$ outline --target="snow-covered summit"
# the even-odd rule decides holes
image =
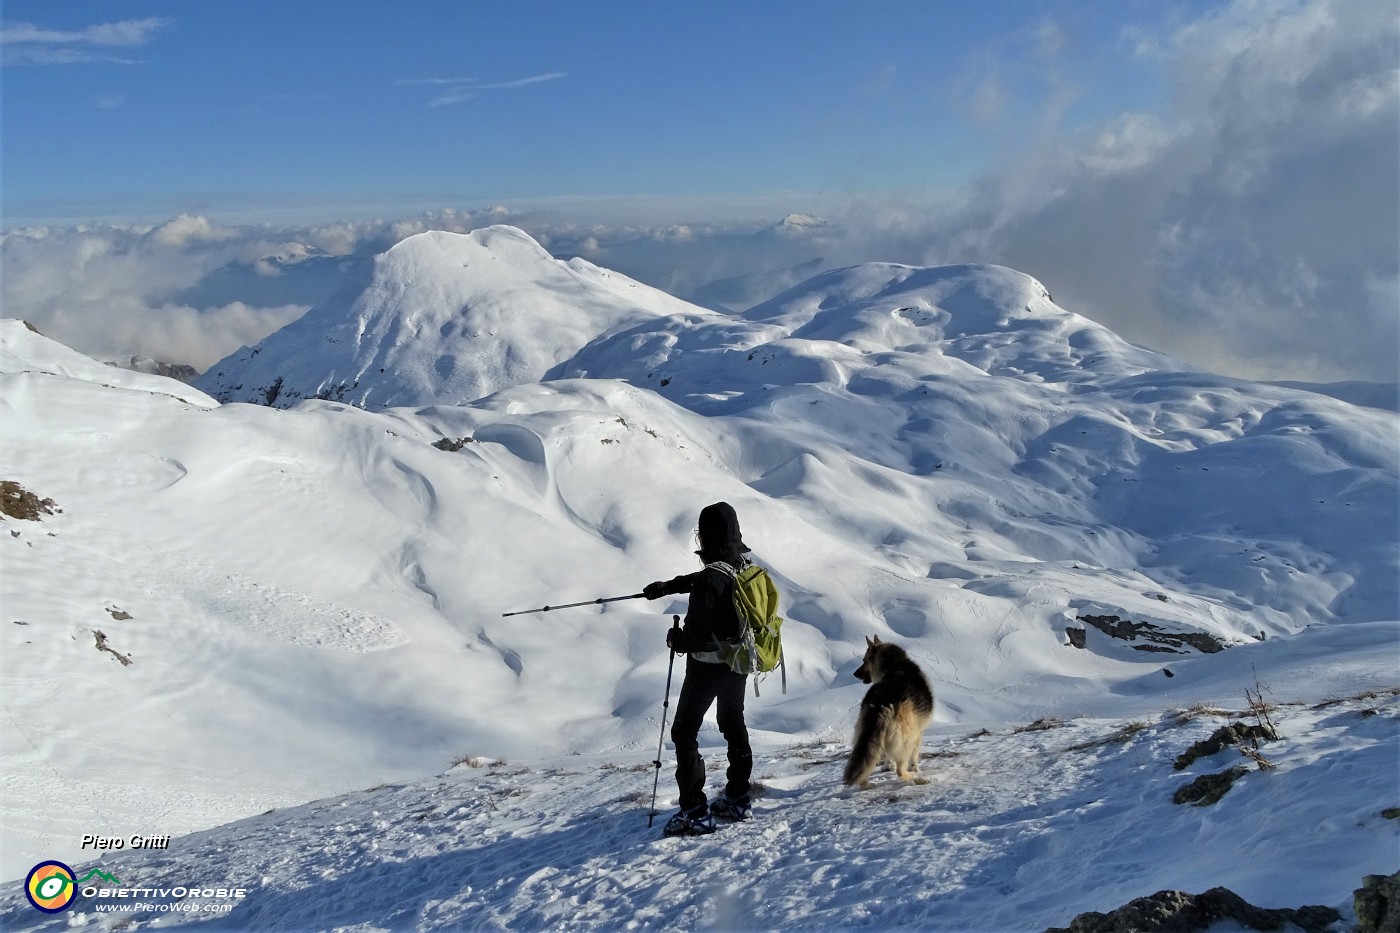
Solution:
[[[1090,375],[1127,375],[1152,370],[1181,370],[1190,368],[1177,360],[1131,345],[1102,325],[1055,305],[1047,289],[1033,277],[998,265],[966,265],[919,267],[887,263],[867,263],[822,273],[745,312],[744,319],[780,326],[788,339],[835,341],[869,353],[933,353],[959,358],[988,373],[1020,376],[1033,373],[1045,381],[1079,381]]]
[[[647,286],[580,260],[557,261],[522,230],[496,225],[466,234],[432,231],[409,237],[376,258],[370,273],[253,348],[246,347],[216,364],[196,383],[222,401],[250,401],[284,408],[305,398],[327,398],[366,407],[468,402],[510,385],[535,381],[597,335],[664,313],[703,311]]]
[[[831,227],[830,222],[822,218],[808,214],[796,213],[790,213],[780,223],[773,228],[777,233],[792,236],[800,236]]]

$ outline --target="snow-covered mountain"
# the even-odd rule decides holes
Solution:
[[[586,876],[601,907],[582,926],[703,923],[683,872],[723,890],[731,875],[629,827],[644,816],[668,663],[662,632],[681,599],[502,617],[508,611],[627,593],[693,565],[691,534],[699,507],[721,498],[735,505],[757,558],[773,570],[785,598],[788,694],[770,681],[748,710],[770,790],[756,821],[720,845],[802,885],[757,925],[833,925],[846,909],[865,924],[928,925],[934,911],[881,908],[879,879],[893,872],[921,898],[953,898],[963,919],[1028,884],[1018,909],[1046,924],[1218,871],[1219,883],[1293,907],[1292,890],[1333,904],[1395,852],[1396,829],[1359,802],[1384,793],[1400,738],[1393,701],[1361,698],[1333,717],[1321,703],[1397,686],[1397,416],[1307,392],[1220,378],[1135,346],[1055,304],[1037,281],[1003,267],[866,265],[825,273],[741,315],[705,311],[577,260],[562,264],[510,229],[412,237],[379,259],[373,280],[222,365],[220,395],[255,399],[282,378],[273,406],[225,404],[173,381],[98,365],[10,321],[0,327],[0,475],[56,505],[41,521],[4,520],[4,875],[14,878],[43,856],[87,863],[81,834],[185,833],[389,781],[393,786],[230,825],[117,866],[167,880],[230,851],[228,881],[251,885],[245,928],[415,927],[567,923],[528,892],[551,883],[577,906]],[[1185,741],[1168,710],[1210,704],[1239,708],[1244,689],[1264,685],[1298,724],[1277,779],[1253,774],[1220,826],[1251,829],[1260,858],[1194,861],[1188,845],[1123,849],[1101,897],[1039,887],[1049,868],[1145,834],[1197,839],[1210,812],[1158,806],[1155,756]],[[904,644],[936,685],[930,786],[856,796],[833,793],[842,747],[864,688],[849,675],[869,633]],[[1076,721],[1075,741],[1147,722],[1147,739],[1074,763],[1053,740],[1035,758],[1015,730],[1037,720]],[[1277,838],[1290,818],[1332,827],[1323,843],[1348,854],[1299,865],[1299,848]],[[1151,828],[1096,790],[1134,781]],[[884,856],[861,855],[869,820],[904,838]],[[344,913],[303,888],[308,871],[334,882]],[[1261,824],[1251,813],[1273,785],[1288,807]],[[1357,789],[1330,806],[1314,788],[1333,777]],[[387,879],[388,902],[355,900],[350,889]],[[610,862],[660,884],[646,891],[604,869]],[[1039,827],[1067,841],[1037,849],[1023,835]],[[345,384],[344,401],[290,401]],[[30,916],[0,900],[6,929]],[[1009,737],[982,749],[979,730]]]

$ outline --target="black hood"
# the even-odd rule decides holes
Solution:
[[[740,526],[735,510],[727,502],[718,502],[702,508],[698,523],[698,530],[700,541],[700,556],[707,562],[715,560],[734,562],[743,554],[750,550],[742,541]]]

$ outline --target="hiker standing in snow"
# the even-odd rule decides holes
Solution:
[[[716,829],[715,819],[746,820],[751,814],[749,793],[753,754],[743,713],[747,676],[733,671],[718,652],[721,644],[736,641],[744,624],[735,607],[733,574],[709,565],[721,561],[737,572],[749,563],[736,513],[728,503],[720,502],[704,507],[698,521],[699,556],[706,568],[698,572],[652,583],[644,588],[644,596],[653,600],[670,594],[689,593],[689,604],[683,625],[668,630],[667,644],[673,651],[687,653],[686,669],[671,735],[677,754],[676,776],[679,789],[679,812],[668,821],[663,830],[667,836],[708,834]],[[705,714],[711,705],[716,704],[717,724],[727,743],[728,766],[724,791],[712,802],[706,801],[704,763],[698,747],[698,734]]]

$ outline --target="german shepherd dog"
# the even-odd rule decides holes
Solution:
[[[867,647],[862,664],[855,672],[857,679],[872,685],[861,702],[851,751],[844,773],[844,785],[868,789],[870,774],[883,761],[888,762],[900,780],[911,780],[919,771],[919,755],[924,731],[932,720],[934,704],[932,689],[917,664],[897,645],[881,642],[877,636],[867,639]]]

